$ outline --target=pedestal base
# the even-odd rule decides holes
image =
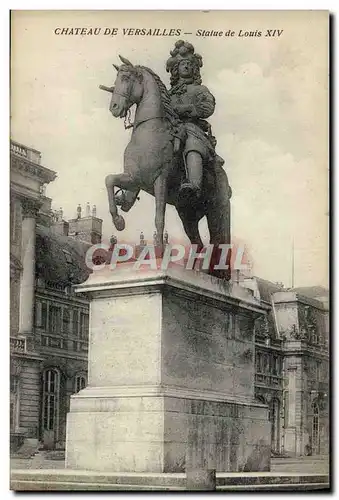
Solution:
[[[268,471],[270,462],[270,425],[267,420],[267,409],[263,405],[247,404],[240,404],[234,401],[216,401],[205,399],[191,399],[186,396],[147,395],[143,396],[109,396],[108,392],[87,388],[72,399],[71,411],[68,417],[66,459],[66,467],[74,469],[82,469],[123,472],[183,472],[187,469],[206,468],[223,472],[230,471]],[[121,392],[129,393],[126,386]],[[152,391],[140,390],[146,394]]]
[[[176,270],[144,272],[136,276],[128,267],[126,272],[108,272],[92,277],[78,288],[92,295],[89,355],[89,386],[72,398],[67,424],[66,453],[66,468],[122,472],[183,472],[187,469],[214,469],[218,471],[268,471],[270,464],[270,426],[267,407],[254,401],[254,317],[264,312],[259,303],[246,291],[199,273]]]

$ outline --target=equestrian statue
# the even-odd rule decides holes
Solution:
[[[165,67],[171,76],[169,91],[152,69],[134,64],[119,55],[122,65],[114,66],[117,71],[117,77],[113,87],[99,86],[112,94],[109,110],[114,117],[125,118],[125,128],[132,128],[131,138],[125,150],[123,173],[108,175],[105,180],[108,196],[110,213],[116,229],[122,231],[125,227],[125,221],[118,211],[119,206],[123,212],[128,212],[135,203],[141,189],[155,197],[155,227],[158,247],[162,248],[164,243],[164,227],[166,203],[173,205],[177,211],[190,242],[200,250],[204,247],[198,228],[199,221],[206,215],[213,250],[209,273],[224,279],[230,279],[230,270],[216,270],[213,265],[219,262],[221,251],[219,245],[230,244],[230,205],[231,191],[226,173],[223,168],[224,160],[216,154],[216,140],[206,119],[212,115],[215,109],[215,99],[206,86],[202,85],[200,69],[203,65],[202,57],[196,53],[192,44],[181,40],[176,42]],[[134,123],[130,124],[130,108],[136,104]],[[228,267],[230,262],[230,252],[228,252]]]

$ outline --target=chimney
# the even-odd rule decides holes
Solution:
[[[69,220],[69,236],[70,236],[78,240],[93,244],[101,243],[102,233],[102,219],[99,218],[93,215],[95,213],[96,215],[96,209],[93,205],[93,207],[92,215],[90,215],[90,205],[88,202],[86,205],[85,217],[81,217],[82,210],[80,205],[78,205],[77,212],[77,218]]]
[[[68,236],[69,234],[69,223],[66,221],[59,221],[61,222],[57,222],[52,225],[51,228],[54,234],[60,234],[58,235]]]
[[[146,246],[146,243],[143,232],[141,232],[140,235],[140,241],[139,245],[142,246]]]
[[[140,234],[140,240],[138,245],[135,245],[135,258],[137,258],[139,257],[141,253],[143,248],[146,246],[147,242],[145,241],[144,234],[142,231]]]
[[[116,236],[114,235],[112,235],[110,239],[110,247],[112,248],[116,245],[118,241]]]
[[[90,217],[90,206],[89,202],[87,202],[86,207],[86,217]]]
[[[60,209],[53,212],[52,213],[52,223],[51,228],[54,234],[62,235],[64,236],[68,236],[69,230],[69,223],[63,220],[63,211],[61,207],[60,208]]]

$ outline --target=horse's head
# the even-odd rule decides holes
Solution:
[[[142,96],[143,90],[142,82],[143,76],[140,67],[134,66],[126,59],[121,56],[119,56],[123,64],[120,67],[113,65],[118,72],[116,80],[114,84],[110,106],[110,110],[114,117],[125,117],[128,110],[132,105],[139,102]]]

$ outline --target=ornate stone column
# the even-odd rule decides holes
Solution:
[[[33,200],[24,199],[22,203],[22,212],[23,216],[22,223],[22,248],[21,259],[23,270],[22,269],[20,288],[20,306],[19,333],[24,334],[31,334],[33,330],[34,293],[35,289],[35,240],[36,236],[35,232],[36,220],[36,216],[39,209],[39,203]]]

